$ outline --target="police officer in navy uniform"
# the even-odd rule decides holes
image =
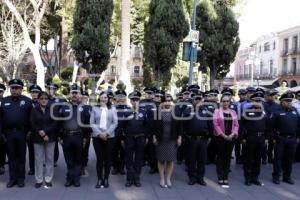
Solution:
[[[25,173],[26,151],[26,138],[30,127],[29,126],[30,122],[28,117],[31,111],[32,107],[31,100],[27,97],[22,95],[22,90],[24,85],[22,81],[18,79],[14,79],[9,82],[11,96],[6,97],[2,100],[1,104],[1,108],[0,112],[2,121],[2,132],[6,138],[7,144],[7,150],[9,162],[9,172],[10,180],[7,185],[8,188],[12,187],[17,184],[20,187],[24,187]]]
[[[268,138],[269,133],[268,126],[268,118],[264,110],[263,103],[264,98],[264,94],[260,92],[257,92],[251,96],[250,99],[252,103],[251,107],[245,109],[242,118],[241,123],[243,128],[242,132],[242,139],[244,146],[243,145],[244,159],[244,169],[245,185],[250,186],[252,183],[259,186],[263,185],[259,179],[261,164],[261,159],[265,144]]]
[[[140,102],[140,106],[142,107],[146,106],[145,107],[147,113],[147,117],[149,118],[149,123],[152,123],[153,119],[157,117],[158,115],[159,106],[161,102],[161,99],[164,95],[163,91],[156,89],[158,88],[153,87],[151,88],[145,88],[144,90],[145,94],[146,92],[147,100],[143,100]],[[145,137],[147,137],[146,142],[146,158],[150,168],[149,174],[154,174],[158,172],[157,161],[156,159],[155,146],[153,143],[152,136],[153,133],[148,133],[150,134]]]
[[[81,172],[81,176],[87,176],[88,174],[87,170],[86,169],[88,163],[89,157],[89,150],[90,146],[91,136],[92,129],[85,127],[85,132],[83,140],[83,155]],[[89,93],[86,91],[82,91],[82,101],[81,99],[82,108],[84,109],[85,113],[85,117],[89,119],[92,108],[91,104],[90,106],[89,103]],[[89,121],[86,121],[84,125],[87,126],[89,126]]]
[[[272,121],[272,125],[274,136],[273,136],[275,144],[274,147],[273,176],[273,183],[280,184],[280,179],[281,173],[283,176],[283,181],[289,184],[295,184],[291,176],[292,172],[292,167],[296,151],[297,143],[299,143],[300,131],[300,118],[299,114],[295,108],[291,106],[291,104],[294,98],[294,94],[290,92],[286,92],[279,98],[281,107],[280,111],[273,113],[271,117]]]
[[[57,104],[53,107],[54,111],[54,115],[57,115],[59,110],[61,106],[58,104],[61,103],[68,102],[63,97],[59,97],[57,93],[57,91],[59,87],[57,84],[54,84],[50,82],[46,84],[47,93],[48,93],[50,98],[49,99],[49,106],[53,105],[51,104]],[[59,150],[58,143],[57,141],[55,145],[54,156],[54,164],[55,168],[57,166],[57,162],[59,158]]]
[[[29,170],[28,175],[34,175],[34,149],[33,140],[31,132],[29,132],[27,139],[28,154],[29,162]],[[42,90],[39,85],[34,84],[29,87],[30,96],[31,94],[32,106],[33,108],[37,107],[39,105],[38,102],[38,95]]]
[[[197,91],[199,90],[199,86],[197,85],[191,85],[190,87],[186,86],[183,87],[180,93],[182,94],[182,99],[178,101],[177,102],[174,108],[175,112],[175,116],[179,118],[183,117],[185,111],[188,107],[188,106],[192,107],[191,91]],[[183,160],[187,159],[186,158],[186,139],[184,134],[180,134],[182,135],[182,144],[178,147],[177,152],[177,164],[182,164]]]
[[[119,173],[122,175],[126,174],[125,173],[125,169],[124,171],[125,165],[125,158],[124,139],[125,133],[124,126],[127,118],[131,109],[130,108],[127,104],[126,100],[127,96],[127,93],[123,90],[117,90],[115,93],[115,106],[117,111],[118,119],[118,125],[115,132],[115,143],[113,151],[113,167],[112,174],[114,175]]]
[[[265,111],[269,121],[270,121],[270,116],[271,118],[272,114],[280,110],[280,106],[279,104],[275,102],[276,96],[278,95],[278,91],[277,91],[273,89],[266,91],[265,100],[265,102],[263,103]],[[264,151],[263,158],[263,162],[264,164],[267,160],[268,162],[269,163],[273,163],[273,148],[274,150],[273,138],[269,137],[268,144],[265,146]],[[269,135],[272,136],[272,134]]]
[[[70,102],[66,103],[67,104],[61,106],[59,112],[59,117],[61,117],[60,123],[62,143],[64,155],[67,167],[67,173],[65,187],[68,187],[72,185],[76,187],[80,187],[80,177],[82,165],[83,147],[83,139],[85,138],[85,134],[88,134],[88,128],[82,126],[82,124],[89,124],[89,114],[87,110],[81,105],[81,91],[80,87],[75,84],[70,87]],[[77,120],[80,119],[80,121]]]
[[[247,90],[245,89],[241,89],[238,91],[239,101],[237,103],[237,111],[239,122],[239,131],[237,139],[235,141],[235,152],[236,164],[242,164],[242,141],[241,137],[242,133],[241,134],[242,129],[241,118],[242,113],[241,112],[241,106],[246,100]]]
[[[144,151],[143,151],[145,144],[145,139],[147,136],[149,129],[147,131],[147,114],[146,107],[142,105],[142,106],[139,105],[139,101],[141,96],[141,92],[135,91],[131,93],[130,92],[129,96],[132,106],[131,110],[128,116],[124,126],[125,132],[125,155],[127,176],[127,180],[125,186],[130,187],[133,183],[137,187],[141,187],[140,178],[141,170],[143,162],[143,157]]]
[[[0,118],[0,175],[4,174],[5,172],[5,165],[4,167],[6,160],[6,143],[1,133],[1,121],[2,121]],[[6,90],[6,88],[4,84],[0,83],[0,105],[1,107],[1,102],[3,98],[4,93]]]
[[[204,102],[204,106],[208,112],[208,113],[211,117],[211,120],[214,119],[212,118],[215,110],[216,109],[219,107],[218,100],[219,91],[216,89],[211,89],[207,94],[206,100]],[[208,145],[207,154],[208,152],[207,163],[208,164],[215,163],[216,161],[216,140],[215,136],[212,136],[211,142]]]
[[[200,90],[196,91],[193,91],[192,97],[193,99],[193,107],[189,106],[184,112],[183,128],[187,141],[187,150],[186,161],[189,180],[188,184],[193,186],[196,182],[201,185],[206,186],[206,182],[204,180],[205,171],[205,167],[207,160],[207,146],[211,137],[213,130],[212,122],[208,113],[206,109],[202,104],[202,94]]]

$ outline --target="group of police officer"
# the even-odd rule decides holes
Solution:
[[[277,90],[271,90],[265,91],[260,88],[249,87],[238,91],[239,101],[233,101],[233,90],[226,88],[221,91],[221,95],[230,97],[230,108],[238,114],[239,120],[239,134],[235,141],[235,155],[237,164],[243,164],[245,181],[246,185],[263,185],[259,178],[261,163],[273,163],[273,182],[279,185],[281,175],[283,181],[290,184],[294,184],[291,174],[300,134],[300,91],[295,93],[287,92],[281,95],[277,104],[276,100]],[[119,90],[114,93],[110,90],[107,93],[118,112],[118,126],[116,130],[113,152],[113,167],[112,174],[127,174],[126,187],[133,185],[141,187],[140,178],[142,165],[148,164],[150,168],[149,174],[157,173],[157,161],[155,157],[155,145],[153,141],[153,131],[151,127],[153,121],[159,115],[160,105],[168,94],[156,88],[146,87],[144,90],[145,98],[141,99],[142,94],[137,90],[127,96],[131,101],[131,106],[126,102],[127,92]],[[205,165],[216,161],[216,136],[214,136],[213,117],[214,111],[219,108],[219,90],[213,89],[202,93],[198,85],[192,85],[183,88],[177,95],[177,99],[174,103],[174,115],[180,124],[180,129],[184,141],[178,150],[177,159],[177,164],[185,163],[190,186],[198,183],[205,186]],[[32,99],[22,95],[24,83],[16,78],[8,82],[11,96],[3,97],[3,93],[6,89],[5,85],[0,84],[0,96],[1,100],[0,115],[1,136],[0,143],[0,174],[4,174],[4,166],[7,152],[9,168],[9,180],[7,187],[19,186],[24,187],[25,174],[26,148],[27,142],[29,153],[29,175],[34,174],[34,151],[32,146],[30,122],[28,116],[32,109],[38,106],[37,99],[37,94],[42,91],[38,85],[32,85],[29,89]],[[88,161],[88,153],[91,137],[91,130],[89,126],[90,113],[92,108],[88,103],[88,93],[82,91],[80,87],[74,84],[70,88],[70,100],[57,96],[58,85],[48,83],[47,90],[50,98],[49,103],[53,108],[53,117],[60,122],[57,128],[58,138],[54,154],[55,164],[58,159],[58,141],[62,139],[62,145],[67,166],[66,187],[73,186],[80,187],[80,176],[85,174]],[[77,122],[79,117],[81,123]]]

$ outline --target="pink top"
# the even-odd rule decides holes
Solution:
[[[224,115],[224,111],[223,108],[220,108],[215,110],[213,117],[214,135],[217,136],[224,135],[225,133]],[[235,111],[231,109],[228,109],[231,114],[232,120],[232,131],[231,131],[234,136],[236,136],[238,135],[238,131],[239,127],[237,115]]]

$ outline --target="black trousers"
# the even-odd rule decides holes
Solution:
[[[65,160],[67,167],[67,178],[66,176],[67,181],[71,181],[78,182],[80,179],[81,168],[82,164],[83,138],[81,134],[77,134],[73,135],[65,135],[63,138],[63,149]]]
[[[208,163],[215,163],[216,159],[217,151],[217,137],[213,136],[211,139],[211,141],[208,145],[207,152],[207,159]]]
[[[85,168],[87,165],[88,164],[89,152],[91,138],[90,136],[85,138],[86,140],[85,146],[83,148],[83,153],[82,151],[83,155],[82,164],[82,168]]]
[[[182,142],[181,147],[180,145],[177,149],[177,161],[181,162],[186,159],[187,145],[188,142],[186,137],[184,136],[182,136]]]
[[[258,180],[259,174],[260,174],[261,164],[262,153],[263,153],[265,145],[265,137],[263,136],[259,137],[254,135],[250,135],[246,137],[246,142],[244,145],[244,154],[245,158],[243,163],[244,171],[244,175],[246,180]]]
[[[292,171],[292,167],[295,156],[297,144],[296,138],[295,137],[287,138],[279,136],[276,139],[276,143],[274,147],[274,152],[273,173],[273,178],[278,179],[280,178],[281,174],[282,172],[283,174],[283,178],[290,178],[291,176]]]
[[[242,161],[242,146],[241,141],[242,141],[240,136],[237,136],[239,137],[235,140],[234,147],[236,161]]]
[[[58,141],[55,142],[54,156],[54,163],[58,163],[57,162],[59,158],[59,152]]]
[[[7,150],[9,165],[9,172],[10,180],[18,181],[24,181],[25,179],[25,173],[26,153],[26,133],[22,131],[9,131],[11,132],[6,132],[7,144]]]
[[[6,142],[4,138],[5,137],[1,138],[0,138],[0,167],[4,167],[6,160],[6,156],[7,152],[6,147]],[[0,137],[2,137],[2,135],[0,135]]]
[[[186,162],[188,170],[188,176],[190,180],[197,181],[203,179],[205,174],[205,167],[207,159],[207,146],[208,146],[206,137],[202,139],[192,139],[187,142],[187,157]]]
[[[217,157],[216,167],[217,175],[219,180],[228,180],[228,176],[230,167],[231,158],[232,150],[233,152],[234,141],[227,141],[220,137],[216,137],[216,141]]]
[[[146,146],[145,147],[145,152],[148,164],[149,164],[150,169],[155,170],[157,170],[157,162],[156,155],[155,144],[154,146],[153,141],[151,137],[150,137]]]
[[[123,170],[125,166],[125,151],[124,146],[123,148],[121,141],[122,143],[122,137],[118,136],[116,137],[115,138],[115,144],[113,150],[113,168],[119,171]]]
[[[98,180],[108,179],[109,177],[110,172],[112,163],[112,153],[115,139],[114,138],[110,138],[105,141],[99,138],[93,138],[93,144],[96,156],[97,161],[96,162],[96,168],[97,172]]]
[[[143,165],[144,154],[145,140],[144,136],[137,137],[127,136],[126,135],[125,142],[125,159],[127,175],[127,180],[130,181],[139,181],[140,179],[141,170]]]
[[[32,136],[31,134],[27,140],[28,156],[29,163],[29,167],[30,171],[34,172],[35,167],[34,154],[34,145],[32,140]]]

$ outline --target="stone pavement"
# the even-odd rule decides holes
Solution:
[[[252,186],[248,187],[244,185],[242,166],[236,166],[232,159],[232,172],[229,179],[230,183],[230,189],[222,189],[216,182],[216,174],[214,165],[207,165],[206,180],[209,185],[205,187],[198,185],[191,186],[187,185],[187,178],[183,165],[176,165],[172,189],[163,189],[158,186],[159,180],[158,174],[150,175],[148,173],[149,167],[144,167],[142,175],[142,188],[133,187],[129,188],[124,188],[125,176],[119,175],[110,175],[110,188],[106,189],[95,189],[96,178],[95,159],[93,147],[91,145],[90,152],[90,159],[88,168],[89,176],[81,178],[81,188],[76,188],[72,187],[68,188],[64,188],[65,168],[65,163],[62,153],[58,165],[55,169],[55,174],[53,182],[53,187],[50,189],[43,188],[37,189],[34,188],[34,176],[26,176],[26,184],[24,188],[15,187],[10,189],[5,188],[8,180],[8,174],[7,165],[5,175],[0,176],[0,200],[145,200],[183,200],[231,200],[248,200],[252,199],[259,200],[284,200],[288,199],[295,200],[300,200],[300,164],[295,164],[293,174],[296,184],[290,185],[283,183],[279,185],[274,185],[271,181],[272,165],[267,165],[262,167],[262,173],[261,178],[265,185],[264,187]]]

